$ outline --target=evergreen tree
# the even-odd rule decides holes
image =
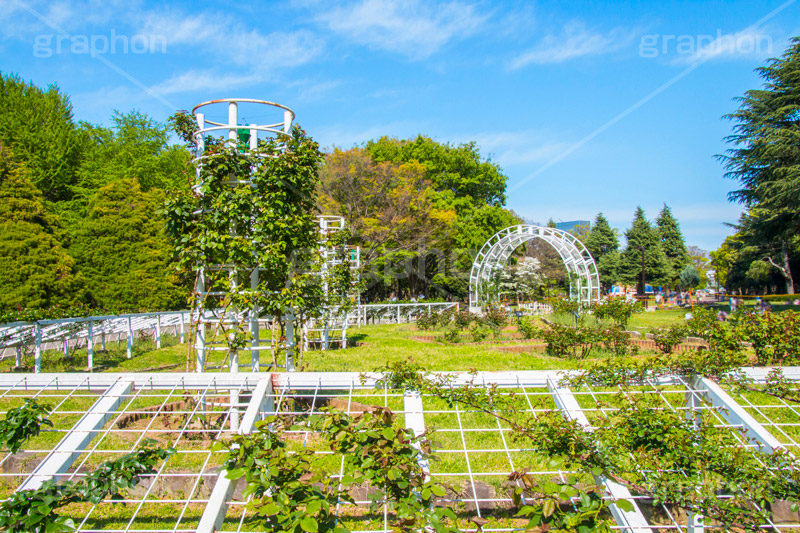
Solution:
[[[70,198],[76,170],[80,158],[83,142],[73,121],[71,104],[68,97],[60,93],[57,87],[51,85],[45,90],[28,83],[14,75],[3,77],[0,73],[0,143],[12,150],[17,161],[25,164],[27,177],[39,188],[47,200],[54,201]]]
[[[0,295],[0,310],[42,309],[54,307],[64,308],[82,303],[84,296],[82,279],[76,270],[74,262],[63,246],[57,219],[46,211],[42,194],[31,182],[25,165],[15,160],[11,153],[0,145],[0,286],[4,287]]]
[[[678,282],[678,278],[684,267],[690,260],[687,251],[686,245],[678,222],[674,217],[669,207],[665,203],[656,220],[656,226],[663,250],[667,257],[669,263],[670,269],[666,283],[673,286]]]
[[[188,291],[180,285],[175,268],[170,264],[171,248],[164,232],[165,219],[158,213],[164,202],[163,192],[157,189],[147,192],[142,191],[136,178],[113,182],[97,191],[89,201],[87,215],[77,229],[75,240],[70,249],[78,261],[79,267],[86,278],[89,291],[96,305],[118,312],[173,309],[186,305]]]
[[[760,249],[761,259],[772,265],[784,280],[786,293],[793,293],[795,289],[792,267],[793,259],[797,257],[797,249],[792,241],[800,231],[800,172],[800,145],[797,141],[800,129],[800,37],[795,37],[782,57],[770,60],[768,65],[756,70],[765,81],[763,88],[747,91],[740,101],[739,110],[725,117],[735,122],[733,133],[726,140],[734,146],[720,157],[727,170],[726,177],[738,181],[740,188],[729,194],[729,199],[743,204],[749,208],[752,226],[758,237],[750,243]]]
[[[609,291],[612,285],[618,280],[620,263],[619,242],[617,234],[601,211],[597,216],[585,241],[585,245],[596,261],[601,284],[604,292]]]
[[[619,247],[619,243],[618,236],[601,211],[597,216],[585,241],[585,245],[594,258],[598,259],[611,252],[618,251]]]
[[[667,280],[670,272],[669,263],[665,254],[657,231],[646,218],[644,211],[641,207],[637,207],[631,227],[624,233],[628,244],[621,256],[620,265],[620,279],[628,283],[640,285],[642,268],[642,247],[644,251],[644,261],[645,283],[656,284],[662,284]],[[640,293],[645,289],[641,286]]]

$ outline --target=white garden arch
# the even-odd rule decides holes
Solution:
[[[470,311],[479,312],[486,299],[486,285],[491,282],[494,273],[504,268],[508,259],[515,249],[527,241],[539,238],[551,245],[558,253],[563,261],[568,273],[573,280],[570,286],[570,297],[582,303],[590,304],[600,299],[600,285],[598,272],[594,259],[586,248],[574,235],[559,229],[522,224],[506,228],[493,235],[483,246],[474,260],[470,276]]]

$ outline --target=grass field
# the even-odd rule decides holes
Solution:
[[[348,329],[349,348],[325,351],[311,350],[305,353],[305,371],[372,371],[394,361],[405,360],[411,357],[425,368],[432,370],[526,370],[575,368],[579,363],[574,360],[550,357],[541,353],[504,351],[499,348],[532,341],[513,340],[506,334],[501,342],[471,343],[468,333],[464,335],[461,343],[425,342],[413,338],[421,336],[442,336],[441,330],[432,332],[421,331],[413,324],[372,325]],[[194,370],[194,356],[188,344],[180,344],[176,337],[165,335],[162,339],[162,348],[156,349],[152,339],[136,340],[132,359],[126,359],[125,343],[107,343],[107,351],[100,351],[97,343],[94,355],[94,372],[180,372]],[[73,349],[67,359],[60,350],[44,351],[42,357],[42,369],[46,372],[79,372],[87,370],[86,349]],[[687,309],[668,309],[634,315],[627,329],[645,332],[653,328],[683,320]],[[209,371],[219,371],[224,353],[214,352],[209,355],[208,367]],[[33,356],[28,352],[18,372],[33,372]],[[0,371],[15,371],[13,358],[0,359]],[[243,364],[249,361],[249,353],[241,353],[241,372],[250,370]],[[568,323],[573,319],[565,317],[549,317],[560,322]],[[263,370],[270,356],[266,351],[262,356]],[[594,357],[600,358],[605,355],[601,350]],[[586,322],[591,325],[594,319],[589,317]]]

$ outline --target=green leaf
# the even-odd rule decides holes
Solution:
[[[634,511],[634,507],[632,503],[628,500],[623,499],[616,501],[615,504],[620,510],[627,512],[632,512]]]
[[[550,499],[546,499],[542,505],[542,512],[543,516],[548,517],[554,513],[556,508],[555,501]]]
[[[446,494],[446,489],[440,485],[431,485],[430,488],[431,492],[435,495],[439,497],[444,497]]]
[[[312,516],[306,516],[301,519],[300,524],[301,528],[308,533],[318,533],[318,523]]]

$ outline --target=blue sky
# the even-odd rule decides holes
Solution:
[[[754,69],[785,50],[789,37],[800,34],[800,1],[573,2],[499,2],[390,0],[255,2],[77,2],[0,0],[0,68],[41,85],[55,83],[72,97],[76,119],[107,124],[112,111],[137,109],[163,121],[173,112],[213,98],[246,97],[276,101],[294,109],[302,126],[324,146],[348,147],[385,134],[405,138],[422,133],[443,142],[475,141],[509,176],[508,206],[527,219],[538,221],[592,219],[601,210],[621,231],[629,225],[637,204],[653,219],[665,201],[679,218],[688,244],[711,250],[731,232],[722,222],[735,222],[741,209],[725,200],[733,185],[713,156],[724,151],[731,124],[721,117],[737,108],[733,99],[761,83]]]

